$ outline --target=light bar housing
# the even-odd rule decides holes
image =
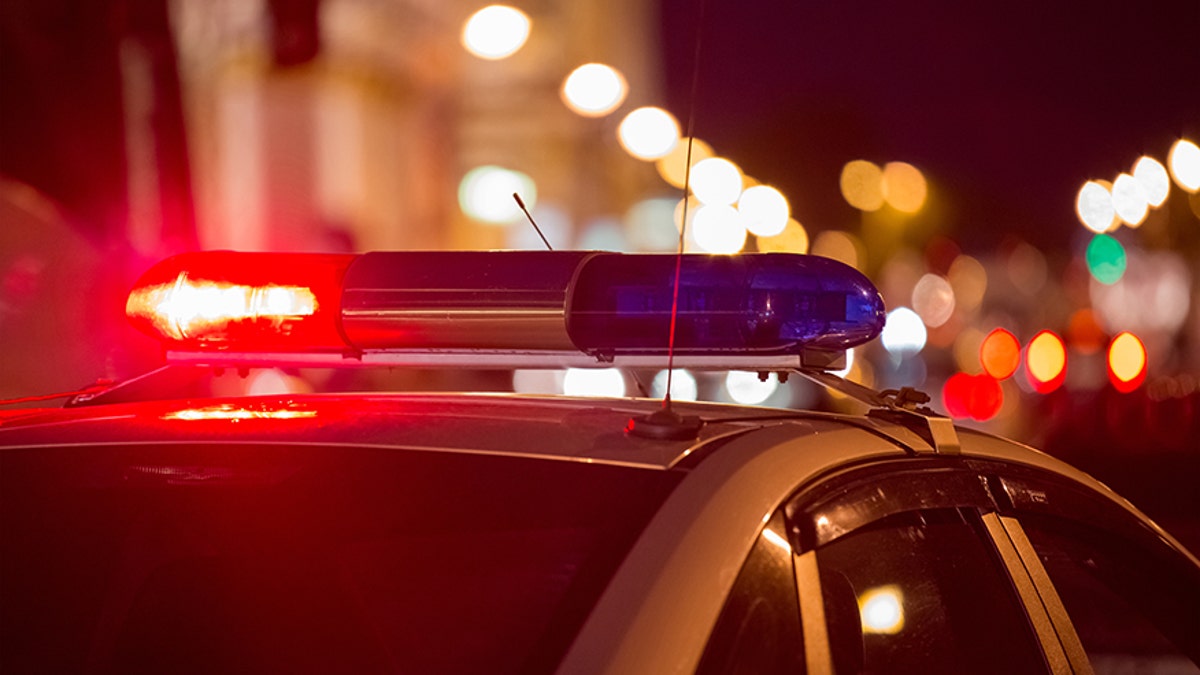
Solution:
[[[443,366],[490,368],[665,366],[670,339],[677,264],[679,284],[675,334],[676,366],[695,368],[769,370],[800,367],[835,368],[843,351],[873,339],[882,331],[885,315],[881,295],[863,274],[839,262],[815,256],[773,253],[726,256],[557,251],[383,252],[348,255],[241,253],[223,251],[185,254],[164,261],[146,273],[131,292],[126,311],[136,326],[163,341],[171,361],[225,364]]]

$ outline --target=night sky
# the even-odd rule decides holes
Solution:
[[[1200,140],[1200,1],[1188,0],[1151,3],[1020,0],[1005,3],[854,0],[783,1],[662,0],[666,104],[687,126],[698,18],[703,11],[697,93],[694,108],[694,132],[759,180],[778,186],[791,200],[794,213],[811,232],[857,226],[859,215],[841,199],[837,183],[842,165],[853,159],[910,162],[924,171],[941,206],[942,231],[967,247],[991,246],[1006,235],[1020,235],[1047,249],[1063,249],[1084,235],[1074,213],[1075,192],[1089,178],[1113,179],[1144,153],[1165,162],[1170,146],[1180,135]]]

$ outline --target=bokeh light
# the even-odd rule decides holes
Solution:
[[[603,369],[572,368],[567,370],[563,380],[563,393],[570,396],[622,397],[626,395],[626,385],[624,376],[620,370],[615,368]]]
[[[1096,181],[1089,181],[1082,186],[1077,196],[1076,205],[1076,211],[1081,223],[1090,230],[1097,233],[1106,232],[1111,226],[1116,216],[1111,194],[1108,189]]]
[[[1172,147],[1168,159],[1171,174],[1176,184],[1185,191],[1194,193],[1200,190],[1200,148],[1190,140],[1180,139]]]
[[[1083,308],[1074,312],[1069,319],[1066,337],[1071,349],[1084,355],[1093,354],[1099,351],[1103,344],[1105,336],[1097,321],[1094,311],[1089,308]]]
[[[698,387],[696,379],[689,371],[676,369],[671,379],[670,399],[677,401],[696,401],[698,397]],[[668,371],[662,370],[657,373],[652,381],[650,391],[651,396],[661,399],[665,396],[667,389]]]
[[[893,355],[904,356],[920,352],[924,348],[927,338],[927,333],[925,325],[921,318],[913,310],[906,307],[898,307],[887,314],[884,327],[880,339],[885,349]]]
[[[1140,182],[1130,175],[1122,172],[1113,183],[1111,197],[1114,211],[1125,223],[1132,227],[1136,227],[1140,225],[1148,213],[1149,203],[1147,195]]]
[[[1133,168],[1133,176],[1140,184],[1150,206],[1157,208],[1164,203],[1169,194],[1170,184],[1170,178],[1164,166],[1155,159],[1149,156],[1143,156],[1135,164]]]
[[[625,218],[626,236],[636,250],[649,252],[660,251],[674,252],[678,248],[679,230],[673,223],[673,216],[676,204],[682,202],[672,198],[664,197],[644,200],[637,203],[627,212]]]
[[[744,371],[730,371],[727,375],[725,381],[725,389],[731,399],[738,403],[746,405],[755,405],[763,403],[775,393],[779,383],[774,373],[770,374],[766,380],[760,380],[757,373]]]
[[[926,199],[928,189],[926,180],[922,173],[913,165],[903,162],[889,162],[884,166],[881,183],[881,191],[885,201],[894,208],[902,212],[912,214],[920,210]]]
[[[774,236],[782,233],[788,223],[791,211],[786,198],[777,188],[764,185],[757,185],[745,189],[738,200],[737,209],[742,215],[746,229],[752,234],[762,237]]]
[[[1147,352],[1143,343],[1135,334],[1128,332],[1122,332],[1113,338],[1109,348],[1107,360],[1109,378],[1114,387],[1123,393],[1131,392],[1139,386],[1145,378],[1147,362]]]
[[[982,341],[979,351],[979,360],[985,373],[996,380],[1004,380],[1012,376],[1020,366],[1020,343],[1014,334],[1003,328],[995,328]]]
[[[528,208],[533,210],[537,200],[536,185],[527,174],[497,166],[485,165],[473,169],[466,174],[460,183],[458,193],[459,202],[463,212],[472,218],[490,224],[508,224],[524,215],[511,195],[518,193]]]
[[[857,269],[862,269],[865,263],[861,254],[862,246],[859,240],[852,234],[837,230],[832,230],[819,233],[812,245],[812,254],[837,260]]]
[[[778,235],[767,237],[758,237],[757,242],[757,247],[760,252],[771,252],[805,254],[809,252],[809,236],[803,225],[793,218],[789,219],[782,232]]]
[[[883,205],[885,200],[883,189],[883,170],[873,163],[865,160],[854,160],[844,165],[840,178],[840,187],[843,198],[853,207],[862,211],[870,212],[879,210]]]
[[[673,150],[679,142],[680,129],[677,121],[669,112],[653,106],[635,109],[625,116],[618,128],[618,138],[622,146],[630,155],[643,160],[654,160],[665,156]]]
[[[1120,280],[1126,271],[1127,262],[1125,248],[1113,237],[1106,234],[1096,234],[1092,239],[1086,250],[1085,258],[1088,269],[1093,278],[1102,284],[1111,285]]]
[[[717,204],[715,205],[702,205],[696,210],[691,231],[696,243],[703,252],[715,254],[733,254],[739,252],[745,245],[747,233],[739,212],[731,206]]]
[[[713,157],[698,162],[693,166],[690,187],[693,193],[704,205],[733,205],[742,193],[742,174],[737,165],[725,158]]]
[[[986,269],[976,258],[966,255],[958,255],[951,264],[947,273],[948,280],[953,289],[957,307],[965,311],[973,311],[981,305],[986,292],[988,283]]]
[[[952,417],[962,419],[970,418],[979,421],[986,421],[995,417],[1003,405],[1004,397],[1002,388],[997,380],[986,374],[970,375],[959,371],[949,378],[943,387],[942,396],[943,404],[948,414]]]
[[[608,114],[621,105],[627,95],[628,87],[625,78],[620,72],[608,65],[597,63],[589,63],[578,67],[565,79],[561,91],[562,99],[571,110],[586,117],[600,117]]]
[[[1159,334],[1173,335],[1183,327],[1192,313],[1192,277],[1195,267],[1177,253],[1169,251],[1147,252],[1131,248],[1127,253],[1131,262],[1121,280],[1111,285],[1094,282],[1089,286],[1089,297],[1099,323],[1110,335],[1125,329],[1142,335]]]
[[[1042,330],[1030,341],[1026,350],[1025,365],[1029,382],[1038,393],[1050,393],[1059,387],[1065,379],[1067,364],[1067,356],[1064,344],[1059,336],[1049,330]]]
[[[511,55],[517,51],[524,45],[530,34],[531,22],[527,15],[515,8],[503,5],[492,5],[475,12],[465,23],[461,36],[461,43],[473,55],[490,60],[502,59]]]
[[[670,185],[676,188],[683,188],[687,178],[688,152],[688,138],[682,138],[670,152],[656,161],[656,169],[661,177]],[[702,139],[691,138],[691,164],[694,170],[694,164],[715,156],[712,147]]]
[[[954,313],[955,305],[955,298],[953,290],[948,280],[944,277],[934,274],[925,274],[918,281],[913,290],[911,300],[913,309],[928,327],[937,327],[946,323]]]

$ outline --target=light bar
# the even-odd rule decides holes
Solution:
[[[342,360],[393,365],[505,367],[658,364],[668,351],[677,258],[674,254],[630,254],[566,251],[497,251],[493,252],[383,252],[354,255],[334,255],[207,252],[187,254],[166,260],[145,274],[130,294],[126,311],[136,326],[162,340],[174,360],[193,362],[277,362],[327,364]],[[875,338],[886,320],[882,299],[872,284],[855,269],[826,258],[793,254],[686,255],[680,261],[675,350],[683,362],[728,368],[831,367],[840,352]]]

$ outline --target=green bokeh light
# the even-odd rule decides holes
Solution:
[[[1121,279],[1127,267],[1127,259],[1126,252],[1121,243],[1111,236],[1104,234],[1097,234],[1088,245],[1085,256],[1086,261],[1089,272],[1098,282],[1108,285],[1112,285]]]

